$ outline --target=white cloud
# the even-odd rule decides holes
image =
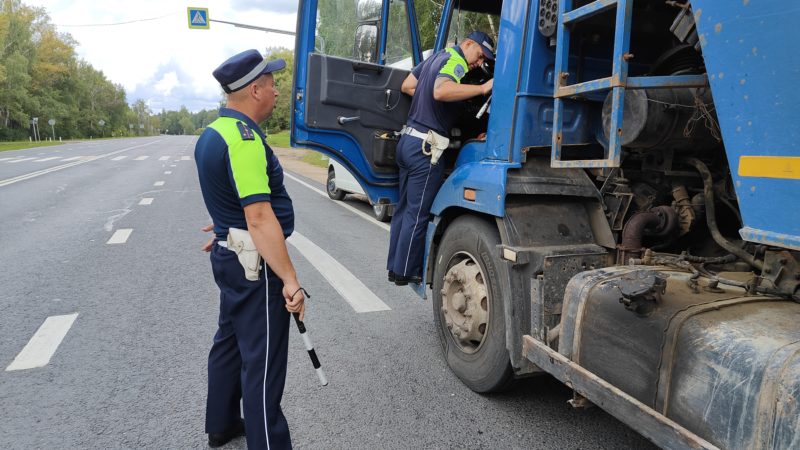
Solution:
[[[192,6],[209,8],[209,15],[212,20],[209,30],[189,30],[186,5],[168,1],[146,0],[125,3],[94,0],[22,0],[27,5],[44,7],[60,32],[70,33],[79,43],[77,50],[79,56],[101,71],[113,82],[124,86],[130,104],[139,99],[145,100],[157,112],[162,108],[177,109],[182,105],[193,111],[216,107],[220,98],[220,88],[210,73],[223,61],[234,54],[254,47],[263,53],[267,47],[294,48],[294,37],[236,27],[212,21],[219,20],[292,31],[296,23],[297,0],[218,0],[205,5],[192,0]],[[71,25],[115,23],[149,18],[158,19],[113,26],[91,27],[76,27]]]

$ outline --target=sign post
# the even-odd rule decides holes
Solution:
[[[52,137],[54,141],[55,139],[54,128],[54,124],[56,123],[55,119],[52,119],[52,118],[48,120],[48,124],[51,125]]]
[[[237,27],[258,30],[268,32],[294,36],[296,32],[262,27],[245,24],[220,20],[210,20],[208,8],[190,7],[187,8],[188,18],[188,24],[190,29],[210,29],[210,21],[232,25]]]
[[[101,129],[101,137],[104,137],[104,129],[105,121],[101,119],[98,123],[100,125]]]

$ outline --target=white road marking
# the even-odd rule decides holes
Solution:
[[[105,244],[121,244],[125,243],[132,233],[133,229],[117,229],[111,237]]]
[[[164,174],[168,175],[172,174],[172,171],[165,171]]]
[[[36,157],[29,157],[27,158],[22,158],[11,161],[8,162],[10,163],[15,163],[32,160],[36,159]]]
[[[338,201],[333,201],[333,203],[348,210],[353,213],[382,228],[387,231],[390,231],[390,226],[384,223],[379,221],[373,217],[345,203]],[[285,176],[302,185],[326,198],[329,198],[326,192],[319,189],[284,171]]]
[[[17,182],[22,181],[43,175],[49,173],[71,167],[113,155],[137,148],[138,148],[153,144],[161,141],[161,139],[158,140],[130,147],[96,156],[89,157],[83,160],[71,162],[57,166],[22,175],[4,180],[0,180],[0,188]],[[18,161],[10,161],[10,163],[16,162]]]
[[[165,161],[169,160],[170,156],[163,156],[159,158],[159,161]]]
[[[191,157],[189,156],[181,156],[180,160],[185,161],[190,161],[191,159]]]
[[[122,155],[124,156],[120,156],[113,158],[110,159],[113,161],[119,161],[124,159],[128,157],[127,155]]]
[[[370,290],[357,278],[341,264],[326,252],[301,234],[295,231],[287,241],[303,254],[304,258],[313,265],[334,288],[351,306],[358,313],[392,310],[387,305]]]
[[[47,318],[22,350],[5,370],[10,371],[23,370],[42,367],[47,365],[79,314],[77,313],[72,314],[57,316],[51,316]]]
[[[11,160],[16,158],[18,157],[3,157],[5,158],[0,158],[0,161],[4,161]]]
[[[165,185],[165,181],[158,181],[154,183],[153,186],[163,186]]]
[[[171,165],[169,166],[174,168],[175,167],[177,167],[177,166],[173,164],[174,165]]]
[[[140,202],[139,201],[139,205],[151,205],[153,202],[154,198],[142,198]]]
[[[139,161],[145,160],[149,158],[149,156],[148,155],[144,155],[142,156],[141,156],[134,158],[134,160]]]
[[[78,160],[84,157],[82,156],[75,156],[77,157],[72,157],[63,159],[62,162],[66,162]]]
[[[37,159],[33,162],[41,162],[50,161],[55,159],[59,159],[61,157],[45,157],[47,158]]]

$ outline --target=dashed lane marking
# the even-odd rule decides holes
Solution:
[[[159,161],[165,161],[169,160],[170,156],[163,156],[159,158]]]
[[[154,198],[142,198],[140,202],[139,201],[139,205],[151,205],[153,202]]]
[[[113,158],[110,159],[113,161],[119,161],[124,159],[127,158],[127,155],[122,155],[124,156],[120,156]]]
[[[137,161],[142,161],[147,159],[150,157],[146,155],[142,155],[144,156],[140,156],[133,159]]]
[[[71,167],[114,155],[137,148],[147,146],[161,141],[161,139],[150,142],[130,147],[77,161],[75,161],[49,168],[26,174],[4,180],[0,180],[0,187],[2,187],[15,183],[26,180],[53,172]],[[10,161],[14,163],[18,161]]]
[[[105,244],[124,244],[128,239],[132,233],[133,229],[117,229],[111,237]]]
[[[189,156],[181,156],[180,160],[183,161],[190,161],[191,159],[191,157]]]
[[[47,158],[43,158],[34,160],[34,162],[41,162],[50,161],[55,159],[59,159],[61,157],[45,157]]]
[[[17,163],[25,161],[28,161],[36,159],[36,157],[28,157],[26,158],[22,158],[9,161],[9,163]]]
[[[387,231],[390,231],[390,226],[377,220],[373,217],[345,203],[337,201],[334,201],[333,203],[365,219],[371,223],[380,227]],[[327,193],[319,189],[284,171],[284,176],[302,185],[328,199]]]
[[[84,156],[76,156],[74,157],[66,158],[62,160],[62,162],[66,162],[78,160],[84,158]]]
[[[356,277],[334,258],[303,235],[295,231],[287,241],[299,251],[307,261],[312,264],[357,313],[361,313],[392,310]]]
[[[165,171],[164,174],[168,175],[172,174],[172,171]]]
[[[153,186],[163,186],[165,185],[165,181],[158,181],[154,183]]]
[[[79,313],[74,313],[69,315],[51,316],[46,319],[23,349],[6,369],[6,371],[15,371],[43,367],[47,365],[74,322]]]

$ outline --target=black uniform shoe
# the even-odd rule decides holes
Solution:
[[[396,276],[392,270],[388,271],[388,280],[390,283],[394,283],[395,281]]]
[[[221,433],[208,433],[208,446],[214,448],[221,447],[237,437],[244,436],[245,432],[244,422],[240,419],[237,423],[232,426],[227,430]]]
[[[395,275],[394,283],[398,286],[404,286],[410,283],[419,284],[422,282],[422,278],[419,276],[405,276]]]

